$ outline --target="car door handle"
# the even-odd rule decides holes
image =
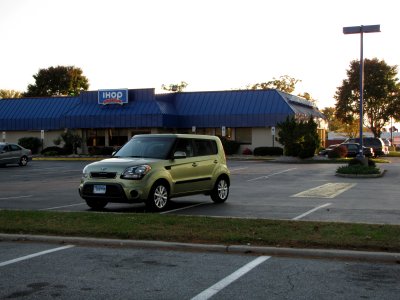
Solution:
[[[214,160],[214,163],[217,164],[218,162],[218,160]]]
[[[192,165],[193,167],[197,167],[197,163],[193,163]]]

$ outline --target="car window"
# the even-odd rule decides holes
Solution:
[[[215,141],[209,140],[204,140],[196,139],[194,140],[195,148],[195,155],[198,156],[204,156],[217,154],[217,147]]]
[[[174,151],[175,152],[179,151],[181,152],[185,152],[187,157],[193,157],[194,155],[193,144],[191,139],[187,139],[179,138],[177,141]]]
[[[117,152],[113,157],[142,157],[149,158],[166,159],[168,155],[175,140],[175,138],[171,137],[134,137]]]
[[[358,149],[357,145],[351,144],[349,146],[348,144],[348,149],[351,150],[358,150]]]
[[[0,145],[0,151],[3,151],[5,147],[5,145]]]
[[[18,151],[22,149],[17,145],[11,144],[10,144],[9,146],[11,149],[11,151]]]

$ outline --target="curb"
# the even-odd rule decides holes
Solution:
[[[400,253],[380,252],[374,252],[347,250],[319,249],[278,248],[276,247],[265,247],[245,245],[227,245],[205,244],[184,243],[157,241],[135,240],[105,239],[78,237],[51,236],[35,235],[0,234],[0,241],[21,241],[72,244],[84,246],[97,246],[116,247],[139,248],[148,248],[168,250],[187,251],[210,252],[255,255],[264,255],[321,259],[333,259],[393,263],[400,264]]]
[[[350,178],[378,178],[383,177],[387,170],[383,169],[379,174],[346,174],[336,173],[335,175],[339,177]]]

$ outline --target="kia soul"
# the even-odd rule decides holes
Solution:
[[[78,194],[86,201],[88,206],[96,210],[104,208],[109,202],[118,203],[133,203],[144,202],[149,209],[159,211],[166,209],[171,198],[188,195],[197,194],[209,195],[215,203],[221,203],[226,201],[229,195],[230,179],[230,173],[226,163],[226,159],[223,147],[219,138],[215,136],[178,134],[149,134],[145,135],[136,135],[110,158],[89,164],[84,168]]]

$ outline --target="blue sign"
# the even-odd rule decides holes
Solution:
[[[99,90],[98,93],[98,103],[103,105],[114,104],[118,104],[123,105],[124,103],[128,103],[128,89],[119,89],[117,90]]]

